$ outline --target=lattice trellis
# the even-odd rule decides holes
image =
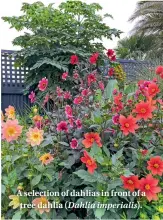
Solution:
[[[24,85],[25,87],[24,82],[25,76],[28,72],[28,68],[22,67],[17,67],[13,64],[15,64],[15,59],[17,59],[11,55],[15,52],[14,51],[4,50],[2,50],[1,53],[1,72],[2,96],[2,110],[3,110],[9,105],[14,105],[16,108],[23,109],[25,104],[29,104],[27,97],[23,95]]]

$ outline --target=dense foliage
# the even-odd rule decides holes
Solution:
[[[43,77],[47,77],[49,79],[49,83],[55,90],[54,86],[60,82],[62,72],[71,72],[73,66],[68,62],[71,54],[77,55],[83,63],[88,58],[91,53],[98,51],[102,57],[104,48],[102,41],[103,38],[112,39],[112,36],[120,37],[119,36],[121,32],[119,30],[113,29],[106,25],[105,19],[112,18],[112,15],[106,14],[101,16],[99,13],[102,9],[100,5],[96,3],[89,4],[79,1],[67,1],[60,4],[59,8],[53,7],[53,3],[47,6],[40,2],[36,2],[32,4],[24,3],[21,10],[23,15],[16,17],[17,16],[9,17],[3,17],[3,20],[11,25],[11,28],[14,28],[18,31],[24,30],[25,34],[14,39],[13,44],[21,47],[22,49],[17,53],[18,57],[17,64],[20,65],[22,64],[30,68],[26,81],[28,88],[33,85],[34,85]],[[73,85],[69,85],[70,89]]]
[[[59,86],[54,90],[49,89],[48,81],[45,77],[38,82],[38,90],[45,95],[43,100],[38,99],[34,92],[30,93],[29,98],[34,105],[29,115],[31,122],[25,123],[16,113],[14,108],[10,106],[6,109],[2,124],[2,191],[3,195],[2,204],[2,214],[5,219],[87,219],[163,219],[163,197],[161,193],[163,175],[163,102],[159,87],[159,82],[163,77],[163,67],[159,66],[156,70],[156,74],[160,77],[159,81],[153,80],[143,80],[135,84],[125,84],[123,79],[119,79],[114,61],[115,57],[114,51],[108,49],[107,53],[111,66],[107,76],[98,73],[98,69],[95,68],[98,58],[97,53],[90,56],[91,65],[83,69],[80,63],[80,58],[76,57],[78,63],[73,65],[73,74],[67,73],[62,74],[62,84],[70,80],[74,82],[75,93],[71,94],[69,90],[63,90]],[[42,196],[37,195],[26,196],[26,193],[34,190],[38,192],[46,191],[59,192],[59,194]],[[20,209],[21,204],[34,204],[33,208],[27,208]],[[56,208],[50,209],[46,206],[50,203],[55,203]],[[47,109],[49,102],[54,103],[50,113]],[[65,204],[71,202],[71,208],[65,209]],[[81,204],[85,204],[85,208],[81,208]],[[67,195],[61,193],[68,191]],[[38,205],[43,204],[43,209]]]

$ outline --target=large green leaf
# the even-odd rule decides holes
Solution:
[[[32,179],[31,184],[33,186],[37,185],[40,181],[42,176],[41,174],[40,174],[36,176]]]
[[[113,90],[118,88],[117,80],[113,79],[109,80],[107,85],[104,91],[104,98],[107,99],[111,100],[113,96]]]
[[[96,218],[101,219],[101,218],[105,213],[106,209],[102,208],[97,208],[99,209],[94,209],[94,213]]]

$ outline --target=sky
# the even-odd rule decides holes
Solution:
[[[129,17],[131,16],[134,11],[136,7],[137,0],[83,0],[83,2],[90,3],[94,3],[92,2],[99,3],[103,8],[102,14],[103,13],[107,13],[112,15],[114,19],[109,18],[108,17],[106,22],[111,28],[115,28],[120,30],[125,33],[121,34],[121,38],[128,36],[130,32],[134,25],[133,23],[128,22]],[[16,50],[20,48],[12,45],[12,40],[16,37],[24,33],[22,32],[18,32],[15,30],[10,28],[9,24],[4,22],[1,18],[0,21],[0,44],[1,49],[12,50]],[[37,0],[1,0],[0,3],[0,16],[17,16],[21,15],[21,11],[20,10],[23,2],[32,3],[39,1]],[[113,41],[104,39],[103,42],[105,47],[114,49],[117,44],[118,38],[113,38]],[[54,2],[57,7],[64,0],[40,0],[46,5],[47,5]]]

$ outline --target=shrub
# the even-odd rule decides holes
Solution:
[[[7,110],[2,125],[3,140],[2,145],[2,189],[3,197],[2,210],[4,218],[47,219],[80,219],[127,219],[162,218],[162,204],[163,198],[161,192],[163,168],[162,150],[163,142],[163,110],[163,103],[158,83],[154,81],[139,81],[138,85],[125,85],[119,88],[119,81],[109,75],[108,77],[98,74],[98,70],[91,66],[83,70],[77,63],[73,77],[69,73],[63,75],[63,85],[68,80],[73,80],[75,93],[71,94],[67,91],[63,91],[58,85],[56,90],[47,91],[48,87],[42,87],[40,83],[45,82],[45,77],[39,84],[40,92],[45,94],[45,99],[41,101],[32,93],[30,97],[35,106],[31,110],[31,121],[28,127],[21,127],[16,119],[16,114],[10,106]],[[33,193],[32,189],[36,192],[46,192],[45,197],[36,195],[26,196],[27,191]],[[27,208],[20,209],[20,204],[34,204],[34,208]],[[48,102],[54,103],[50,113],[46,107]],[[48,201],[56,206],[52,209],[47,208]],[[43,209],[37,206],[40,202],[44,205]],[[69,209],[64,208],[69,203]],[[110,60],[112,55],[107,53]],[[83,78],[79,73],[83,71]],[[47,194],[53,191],[53,195]],[[111,61],[113,67],[115,62]],[[14,123],[7,126],[10,122]],[[19,127],[19,133],[16,132]]]

